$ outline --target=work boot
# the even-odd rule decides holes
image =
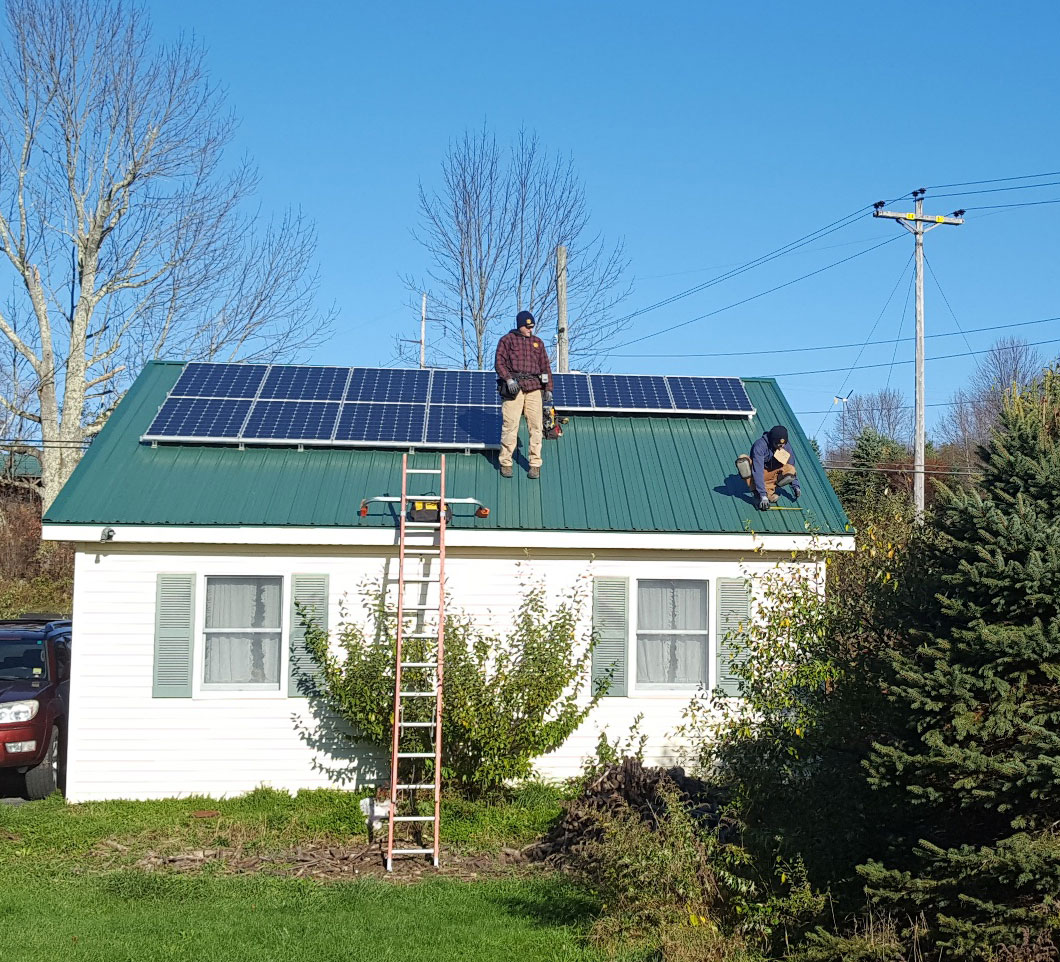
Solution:
[[[539,479],[540,475],[540,467],[534,466],[529,468],[527,475],[528,479]]]
[[[502,478],[508,478],[510,479],[513,475],[513,470],[512,465],[500,465],[500,474]]]

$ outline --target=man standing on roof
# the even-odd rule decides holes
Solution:
[[[551,403],[551,372],[548,354],[541,340],[534,335],[535,320],[530,311],[520,311],[517,316],[515,329],[504,335],[498,343],[495,360],[495,369],[503,388],[501,446],[499,458],[501,477],[512,478],[513,458],[521,415],[525,416],[529,434],[529,469],[526,477],[534,479],[540,478],[542,437],[542,393],[545,403]]]
[[[750,457],[742,455],[737,460],[738,471],[756,497],[756,507],[761,511],[767,510],[778,501],[777,488],[791,485],[795,501],[801,494],[793,451],[788,443],[788,432],[785,426],[775,425],[752,445]]]

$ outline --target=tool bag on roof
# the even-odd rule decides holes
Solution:
[[[440,516],[439,503],[435,500],[409,500],[406,519],[415,522],[438,522]],[[452,520],[452,506],[446,503],[446,514],[445,519],[447,524]]]

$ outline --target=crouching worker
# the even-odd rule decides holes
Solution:
[[[758,510],[767,510],[779,500],[775,489],[791,485],[794,498],[798,500],[801,493],[794,456],[788,441],[788,430],[779,424],[766,432],[752,445],[750,457],[742,454],[735,462],[739,473],[755,496]]]

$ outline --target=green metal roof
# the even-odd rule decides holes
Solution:
[[[826,476],[774,380],[749,378],[744,383],[758,414],[752,420],[672,416],[571,416],[560,440],[544,442],[542,480],[530,482],[518,465],[526,446],[525,425],[513,479],[500,479],[496,452],[448,453],[446,491],[452,497],[476,497],[492,509],[487,520],[456,514],[459,527],[540,530],[709,533],[776,532],[804,533],[808,525],[821,533],[844,533],[849,524]],[[152,362],[143,370],[48,511],[45,523],[232,526],[302,526],[345,527],[393,525],[392,515],[378,505],[366,519],[357,515],[362,498],[401,494],[401,452],[393,449],[312,449],[143,444],[139,441],[183,368],[182,363]],[[802,486],[801,511],[755,511],[745,485],[735,475],[734,461],[767,429],[778,422],[788,426]],[[410,457],[411,466],[436,466],[436,454],[419,452]],[[428,476],[418,475],[411,493],[426,493],[434,487]]]
[[[41,465],[39,456],[35,454],[23,453],[10,453],[5,455],[0,455],[0,474],[8,478],[25,479],[39,479],[41,475]]]

